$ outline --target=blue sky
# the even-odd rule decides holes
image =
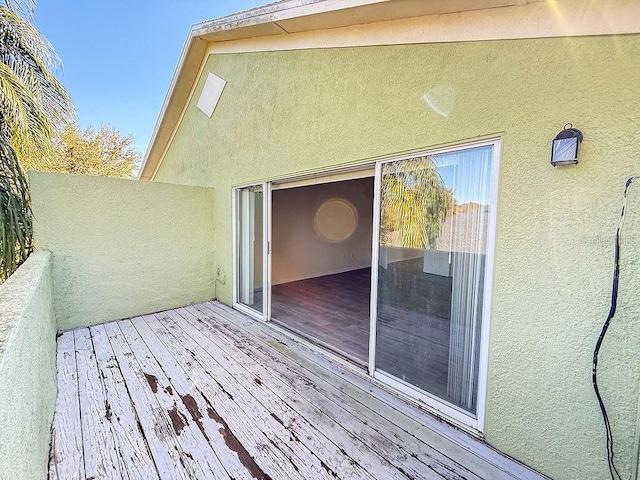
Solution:
[[[79,124],[83,127],[92,126],[97,128],[102,124],[114,125],[123,135],[133,135],[138,150],[143,154],[149,141],[163,101],[191,25],[200,22],[267,3],[267,0],[113,0],[107,1],[85,0],[40,0],[36,12],[36,26],[53,45],[65,65],[57,75],[69,92],[76,107]]]

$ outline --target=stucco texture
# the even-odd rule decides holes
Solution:
[[[489,443],[558,480],[608,479],[604,428],[590,382],[592,351],[608,309],[613,261],[613,237],[619,217],[622,188],[627,176],[640,173],[640,36],[632,35],[327,49],[216,55],[210,57],[155,180],[215,187],[216,257],[228,278],[232,268],[232,186],[265,180],[491,136],[502,137],[495,270],[494,274],[485,436]],[[617,462],[624,479],[630,475],[638,402],[640,329],[639,304],[632,282],[638,287],[639,223],[630,219],[626,226],[619,313],[604,344],[600,366],[603,392],[613,422]],[[584,132],[579,165],[553,168],[549,163],[551,141],[568,121]],[[208,71],[228,81],[211,120],[194,107]],[[630,193],[629,215],[640,215],[640,187]],[[217,293],[227,303],[233,299],[230,281]]]
[[[40,480],[46,477],[50,440],[50,430],[56,402],[56,325],[52,304],[52,279],[49,252],[39,252],[32,255],[0,288],[0,480]]]
[[[54,306],[59,330],[65,330],[157,311],[212,299],[215,293],[213,193],[211,189],[106,178],[30,172],[34,218],[34,239],[36,249],[52,251],[53,257]]]

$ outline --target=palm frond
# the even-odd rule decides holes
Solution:
[[[12,136],[22,136],[25,141],[30,141],[39,147],[50,141],[53,134],[53,128],[44,110],[41,100],[36,96],[31,91],[14,72],[11,68],[4,63],[0,63],[0,115],[1,127],[10,131]],[[0,130],[0,135],[7,134]]]
[[[0,281],[6,279],[29,254],[32,249],[32,224],[28,183],[18,162],[18,155],[26,155],[30,158],[48,158],[53,148],[52,139],[56,130],[61,131],[64,125],[73,121],[75,114],[71,99],[52,71],[62,65],[52,46],[37,30],[32,24],[36,0],[0,0]]]
[[[17,13],[23,17],[31,21],[34,19],[37,0],[0,0],[0,6],[4,6],[4,7]]]
[[[0,62],[8,66],[15,74],[40,100],[45,114],[54,127],[61,127],[68,123],[72,122],[75,115],[73,105],[68,94],[52,72],[61,67],[62,64],[51,44],[43,37],[33,25],[19,16],[15,12],[0,7]]]
[[[10,143],[0,137],[0,282],[6,280],[30,254],[33,250],[32,239],[32,215],[30,205],[30,198],[27,180],[19,165],[17,157],[13,148]]]

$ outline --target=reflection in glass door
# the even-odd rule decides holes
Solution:
[[[485,295],[485,275],[490,213],[495,207],[491,200],[492,163],[494,155],[494,144],[382,163],[379,175],[379,221],[378,256],[375,329],[375,370],[399,385],[405,385],[443,403],[450,409],[475,418],[477,411],[480,349]]]
[[[263,268],[265,256],[264,251],[264,190],[262,185],[239,188],[236,192],[236,228],[237,274],[236,278],[237,298],[238,303],[260,314],[264,314],[264,281]]]

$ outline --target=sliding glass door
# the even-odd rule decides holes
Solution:
[[[375,354],[374,370],[382,378],[403,390],[419,393],[444,405],[450,415],[477,418],[481,344],[486,306],[486,277],[490,218],[495,207],[491,199],[494,144],[481,146],[399,160],[383,162],[378,166],[378,226],[376,252],[377,261],[372,326],[375,330],[375,340],[372,344]]]
[[[263,318],[267,313],[268,283],[266,272],[268,265],[266,252],[268,243],[266,237],[265,220],[268,201],[263,184],[237,189],[235,198],[236,208],[236,304],[249,309]]]
[[[459,423],[482,431],[488,342],[488,323],[495,223],[498,141],[483,143],[377,162],[372,201],[370,179],[367,188],[371,208],[359,223],[360,238],[351,231],[343,238],[327,240],[318,224],[319,212],[323,214],[321,193],[337,203],[336,192],[327,188],[306,189],[278,204],[280,218],[277,229],[275,283],[271,276],[271,183],[266,183],[235,189],[235,245],[234,306],[255,318],[271,320],[271,282],[279,289],[299,293],[276,303],[276,319],[283,320],[285,306],[298,319],[314,321],[309,330],[289,328],[313,338],[318,343],[343,354],[348,351],[334,340],[354,341],[355,335],[344,334],[346,323],[362,319],[356,327],[366,333],[357,337],[359,350],[348,358],[368,362],[369,373],[400,391],[419,399]],[[355,311],[352,300],[339,316],[338,309],[348,294],[356,294],[364,299]],[[333,209],[325,217],[331,227],[353,226],[354,222],[343,222]],[[318,291],[303,290],[300,283],[321,276],[322,282]],[[357,238],[374,247],[357,249],[348,240]],[[356,281],[362,288],[357,290],[352,272],[355,268],[364,275]],[[309,274],[300,267],[309,265],[322,269]],[[304,195],[309,197],[309,209],[300,209]],[[332,270],[327,274],[330,259],[339,260]],[[351,258],[349,273],[340,267]],[[348,281],[336,282],[347,274],[351,275]],[[326,282],[336,286],[334,295]],[[281,225],[295,226],[298,230],[286,229]],[[364,251],[363,258],[357,257],[356,252]],[[367,325],[367,305],[371,317]],[[365,282],[371,276],[370,290]],[[369,338],[368,355],[365,344]]]

